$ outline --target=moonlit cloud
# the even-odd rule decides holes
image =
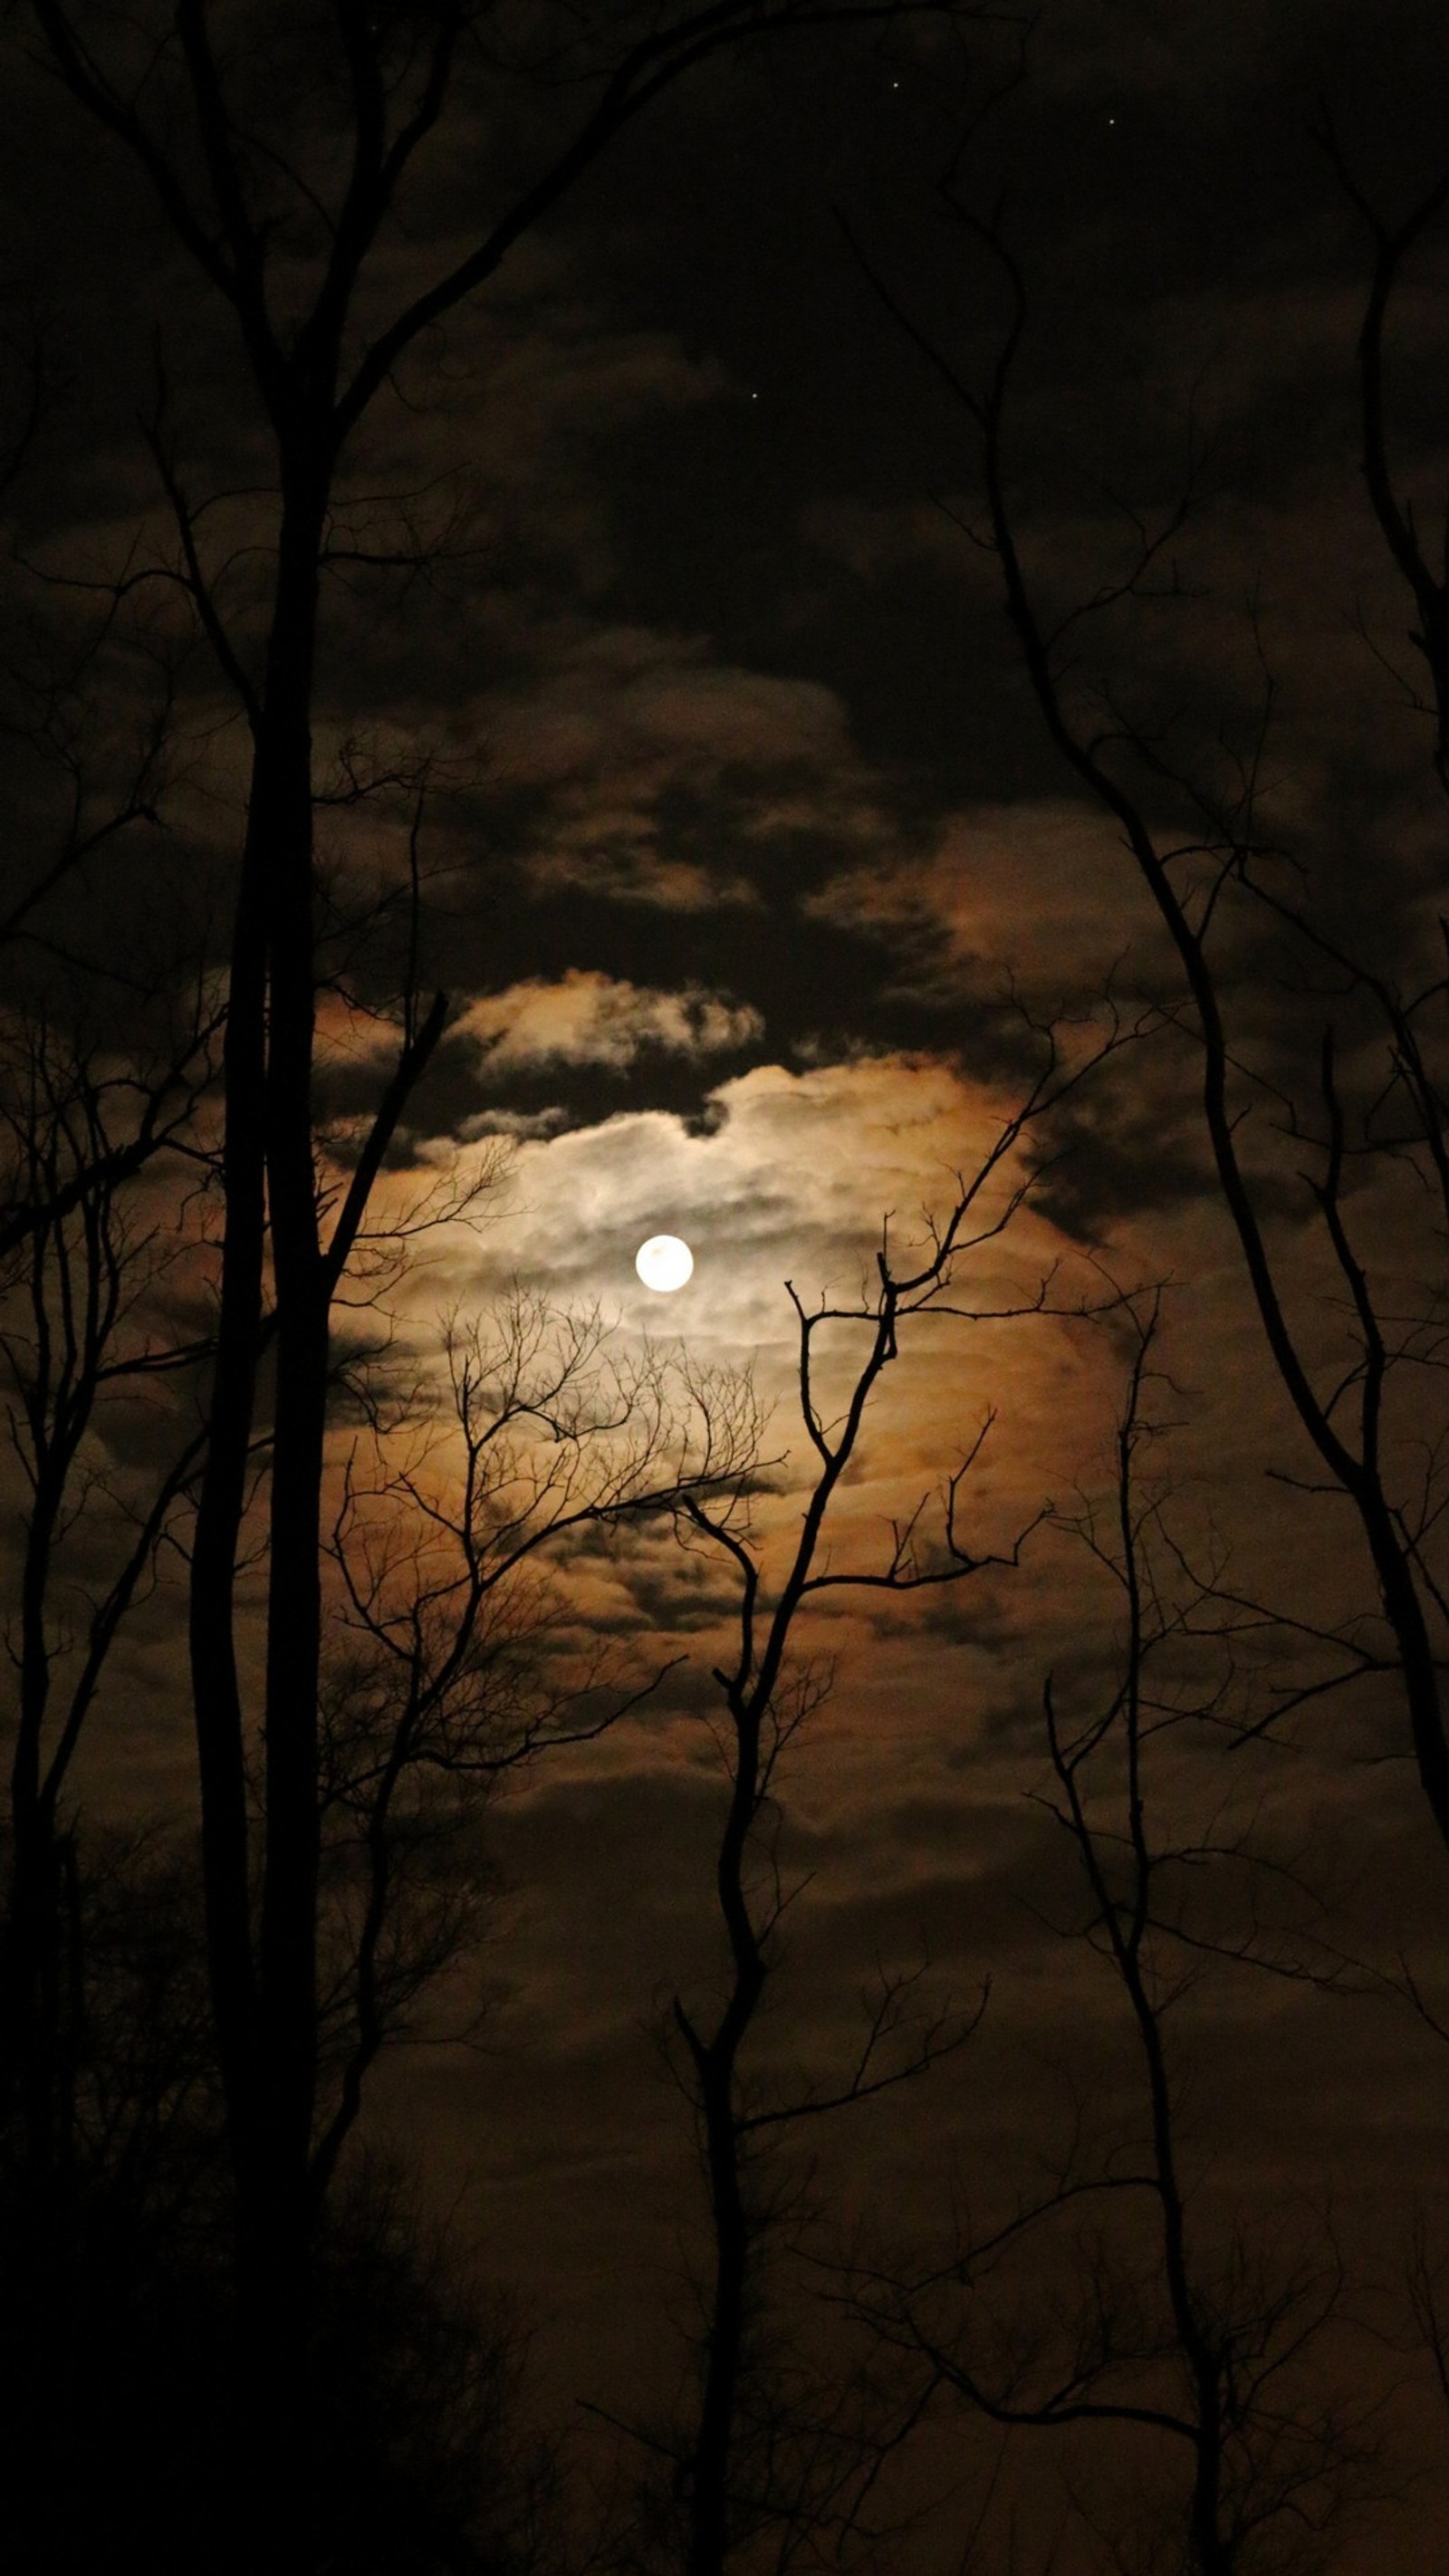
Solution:
[[[1100,992],[1115,968],[1130,986],[1132,969],[1161,958],[1161,931],[1138,890],[1114,829],[1099,814],[1077,803],[1055,799],[1014,804],[984,804],[945,818],[932,847],[906,855],[890,851],[832,876],[803,906],[806,915],[864,932],[890,954],[890,990],[931,1000],[1002,991],[1007,984],[1053,1002],[1073,993]]]
[[[480,1048],[487,1075],[553,1065],[594,1066],[621,1071],[648,1049],[696,1060],[738,1049],[760,1038],[764,1025],[759,1011],[692,987],[677,991],[642,988],[595,971],[575,969],[554,983],[532,980],[470,1003],[455,1024],[453,1036],[471,1039]]]
[[[634,1251],[645,1233],[668,1230],[684,1234],[745,1339],[753,1339],[764,1308],[781,1309],[780,1282],[792,1275],[804,1289],[851,1284],[869,1269],[887,1210],[901,1239],[920,1238],[925,1208],[941,1209],[951,1196],[956,1168],[973,1160],[996,1133],[1008,1103],[938,1060],[881,1055],[797,1071],[768,1061],[722,1082],[709,1096],[710,1118],[694,1126],[660,1110],[640,1110],[519,1146],[496,1256],[557,1294],[574,1293],[587,1282],[606,1296],[631,1276]]]
[[[703,1123],[648,1109],[520,1140],[481,1230],[442,1235],[401,1293],[408,1337],[426,1346],[443,1308],[484,1308],[515,1281],[558,1306],[601,1307],[620,1352],[677,1333],[696,1364],[751,1368],[763,1398],[777,1407],[770,1451],[780,1450],[779,1503],[786,1524],[809,1463],[796,1418],[797,1323],[785,1282],[808,1304],[869,1299],[884,1228],[901,1263],[952,1205],[959,1171],[973,1169],[995,1140],[1015,1097],[935,1059],[883,1055],[799,1070],[765,1062],[716,1086]],[[977,1480],[983,1523],[1000,1540],[1032,1514],[1061,1464],[1061,1420],[1071,1418],[1085,1444],[1095,1435],[1111,1374],[1073,1326],[1030,1316],[1020,1323],[975,1328],[945,1320],[902,1333],[902,1357],[883,1382],[870,1435],[837,1515],[843,1541],[873,1563],[888,1520],[930,1490],[994,1405],[1010,1415],[1010,1436],[991,1440]],[[989,1309],[1028,1303],[1054,1262],[1063,1262],[1062,1302],[1088,1279],[1069,1240],[1027,1207],[1006,1233],[961,1265],[971,1303]],[[696,1263],[688,1298],[667,1316],[633,1271],[639,1242],[664,1231],[687,1239]],[[825,1384],[846,1372],[860,1335],[845,1327],[826,1338]],[[697,1578],[665,1543],[657,1570],[663,1599]],[[397,1172],[383,1186],[405,1208],[417,1175]],[[1023,1174],[1013,1159],[989,1201],[995,1210]]]

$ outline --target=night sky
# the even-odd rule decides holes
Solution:
[[[1143,2122],[1122,1998],[1084,1919],[1051,1790],[1042,1696],[1081,1719],[1119,1669],[1121,1595],[1086,1539],[1109,1537],[1132,1312],[1160,1290],[1142,1491],[1168,1607],[1212,1571],[1163,1650],[1168,1700],[1213,1702],[1152,1739],[1150,1812],[1176,1844],[1255,1851],[1182,1867],[1189,1981],[1172,2014],[1185,2153],[1206,2237],[1313,2244],[1330,2218],[1348,2278],[1311,2366],[1325,2387],[1384,2403],[1385,2461],[1321,2563],[1345,2576],[1417,2576],[1441,2565],[1447,2430],[1402,2286],[1415,2209],[1443,2246],[1447,1859],[1420,1796],[1392,1672],[1367,1668],[1263,1737],[1234,1738],[1333,1665],[1322,1631],[1382,1655],[1371,1571],[1343,1500],[1316,1478],[1250,1307],[1200,1113],[1199,1049],[1178,969],[1116,824],[1089,803],[1047,738],[981,542],[979,442],[927,352],[979,383],[1001,341],[1001,277],[939,183],[1003,209],[1028,313],[1006,423],[1006,481],[1017,537],[1045,614],[1109,589],[1139,529],[1190,504],[1153,592],[1082,620],[1075,701],[1160,749],[1153,820],[1186,844],[1197,829],[1183,780],[1260,767],[1259,836],[1274,885],[1405,989],[1442,973],[1443,807],[1410,627],[1360,471],[1355,348],[1373,249],[1321,139],[1330,125],[1367,198],[1396,217],[1444,166],[1449,37],[1423,0],[1052,0],[1022,31],[929,22],[810,32],[710,60],[629,129],[472,301],[424,334],[365,423],[341,473],[314,724],[326,976],[318,1001],[319,1156],[335,1182],[391,1060],[411,828],[425,889],[420,972],[449,993],[449,1024],[374,1198],[376,1227],[463,1181],[487,1184],[379,1272],[358,1343],[382,1321],[391,1388],[435,1404],[442,1323],[502,1297],[593,1309],[619,1366],[751,1369],[770,1409],[756,1527],[772,1565],[798,1523],[809,1462],[787,1280],[808,1306],[868,1292],[882,1231],[903,1264],[1026,1096],[1052,1024],[1065,1065],[1118,1042],[1059,1109],[1033,1125],[983,1199],[946,1313],[905,1321],[831,1517],[830,1568],[879,1566],[898,1523],[991,1424],[963,1491],[966,1534],[991,1563],[959,1584],[804,1605],[800,1650],[838,1659],[779,1779],[779,1857],[793,1905],[752,2080],[827,2080],[856,2048],[862,1997],[880,1968],[921,1973],[920,2010],[986,2008],[974,2037],[921,2080],[813,2128],[815,2252],[871,2264],[944,2261],[954,2225],[997,2222],[1079,2151],[1137,2153]],[[367,2120],[421,2174],[486,2278],[517,2293],[533,2324],[537,2405],[577,2418],[579,2399],[625,2416],[668,2406],[703,2221],[688,2115],[660,2038],[673,1996],[707,1994],[719,1965],[711,1883],[723,1788],[710,1671],[727,1652],[730,1570],[666,1522],[559,1552],[551,1652],[608,1642],[622,1688],[683,1657],[617,1726],[509,1778],[475,1831],[473,1866],[491,1891],[486,1931],[421,2010],[420,2038],[485,2015],[472,2045],[399,2048],[377,2071]],[[18,738],[35,656],[50,668],[120,582],[113,626],[64,699],[65,753],[101,803],[139,741],[163,676],[174,695],[154,822],[98,855],[7,956],[16,1010],[62,992],[119,1064],[167,950],[218,979],[246,789],[243,728],[173,574],[179,555],[158,452],[199,518],[206,570],[242,651],[254,648],[275,534],[266,436],[227,318],[120,150],[59,91],[24,11],[7,13],[2,79],[13,384],[39,315],[48,393],[39,433],[5,501],[6,893],[27,886],[72,783],[54,748]],[[1215,952],[1247,1119],[1244,1151],[1303,1340],[1326,1385],[1352,1346],[1311,1218],[1319,1035],[1332,1020],[1354,1114],[1383,1076],[1383,1040],[1341,971],[1304,958],[1262,908],[1230,895]],[[405,300],[476,233],[580,103],[472,57],[365,295],[381,313]],[[185,1824],[194,1800],[178,1551],[136,1607],[89,1725],[78,1793],[87,1814]],[[1404,1165],[1360,1156],[1346,1185],[1385,1311],[1431,1319],[1389,1431],[1397,1491],[1438,1492],[1443,1233]],[[1067,2509],[1068,2478],[1115,2495],[1149,2457],[1132,2436],[1022,2432],[972,2563],[1005,2576],[1007,2498],[1023,2495],[1020,2576],[1104,2561]],[[1433,529],[1443,511],[1448,228],[1416,247],[1393,310],[1388,377],[1393,473]],[[960,2567],[994,2438],[944,2400],[894,2474],[904,2495],[954,2493],[891,2562]],[[238,7],[258,110],[282,130],[290,84],[308,172],[337,181],[321,92],[309,92],[304,14]],[[135,1497],[168,1425],[161,1381],[99,1433],[107,1476],[76,1556]],[[179,1164],[137,1204],[176,1248],[162,1303],[204,1300],[196,1200]],[[694,1279],[676,1298],[634,1275],[637,1246],[658,1231],[690,1242]],[[277,250],[278,299],[302,298],[314,245],[300,216]],[[329,1471],[338,1490],[359,1418],[339,1401]]]

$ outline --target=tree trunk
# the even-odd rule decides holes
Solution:
[[[209,1453],[199,1509],[191,1595],[192,1664],[201,1778],[209,1958],[234,2166],[241,2397],[257,2475],[249,2522],[256,2561],[278,2571],[310,2568],[308,2351],[310,2339],[308,2179],[316,2062],[317,1709],[320,1642],[319,1540],[328,1353],[328,1304],[320,1259],[312,1126],[312,1037],[314,1008],[313,821],[310,726],[324,478],[284,455],[282,527],[273,620],[258,720],[234,940],[226,1043],[225,1230]],[[236,1570],[258,1393],[269,1228],[275,1314],[264,1724],[265,1789],[259,1936],[256,1940],[235,1618]]]

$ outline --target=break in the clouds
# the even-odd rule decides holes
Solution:
[[[745,1047],[764,1034],[759,1011],[692,986],[673,991],[640,987],[593,970],[575,969],[554,983],[535,979],[470,1003],[455,1024],[454,1034],[474,1041],[481,1053],[482,1069],[489,1078],[556,1065],[624,1070],[649,1049],[698,1061]]]

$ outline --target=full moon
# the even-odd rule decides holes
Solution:
[[[635,1265],[639,1278],[651,1290],[662,1293],[675,1291],[683,1287],[692,1275],[694,1264],[689,1246],[679,1238],[662,1233],[647,1240],[637,1252]]]

